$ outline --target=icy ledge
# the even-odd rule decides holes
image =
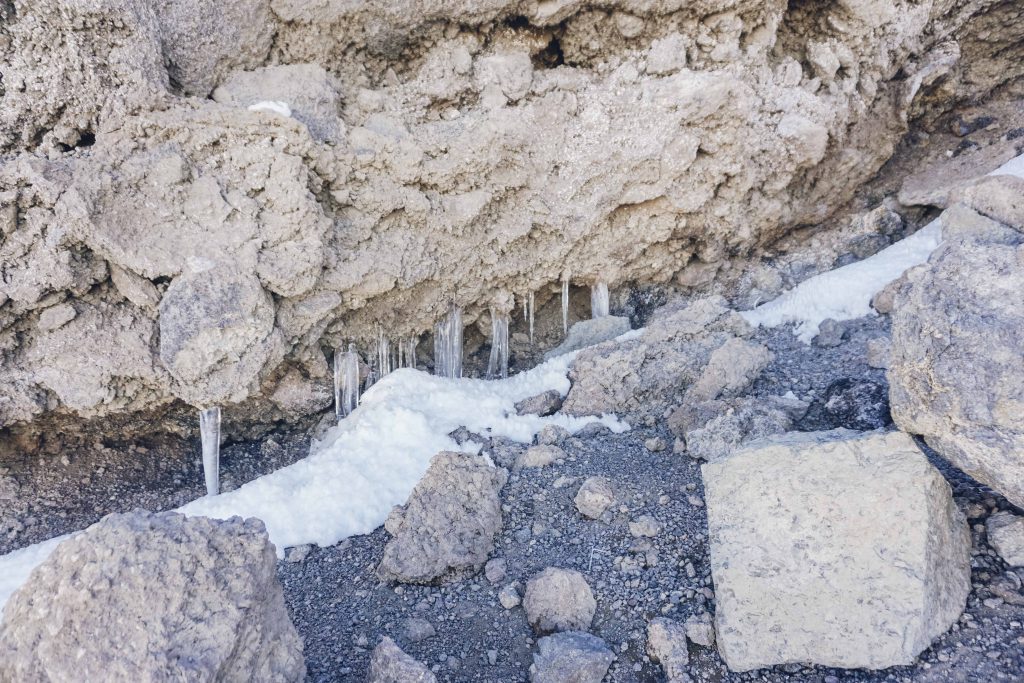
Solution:
[[[216,497],[204,497],[179,508],[180,513],[224,519],[234,516],[261,518],[280,556],[285,548],[303,544],[332,545],[349,536],[369,533],[382,524],[393,506],[403,504],[437,452],[447,450],[478,452],[481,444],[458,444],[447,435],[462,425],[480,435],[505,437],[526,444],[546,425],[559,425],[574,433],[589,423],[600,422],[619,434],[629,427],[612,415],[588,417],[516,415],[515,402],[554,388],[564,395],[569,391],[568,368],[576,353],[556,357],[531,370],[503,380],[452,379],[437,377],[412,369],[399,369],[387,375],[362,396],[360,407],[313,445],[309,457]],[[67,536],[62,536],[0,556],[0,610],[10,596]]]
[[[941,242],[941,215],[921,230],[866,259],[810,278],[773,300],[741,314],[753,326],[773,327],[788,323],[795,323],[794,333],[802,342],[809,343],[818,333],[820,324],[826,319],[847,320],[876,314],[870,305],[872,297],[909,268],[924,263]],[[987,175],[1013,175],[1024,179],[1024,155],[1019,155]]]

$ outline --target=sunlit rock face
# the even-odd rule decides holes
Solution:
[[[1014,6],[986,1],[786,3],[736,0],[563,2],[299,2],[295,0],[170,0],[157,4],[133,0],[0,2],[0,270],[0,425],[28,421],[53,412],[98,417],[173,403],[261,405],[251,419],[270,420],[329,401],[327,350],[349,338],[370,341],[379,325],[396,338],[426,332],[454,304],[462,307],[469,325],[490,308],[503,312],[534,290],[545,300],[567,272],[576,284],[670,281],[690,269],[751,253],[791,228],[825,219],[886,161],[910,122],[1019,77],[1024,66]],[[306,399],[278,405],[272,398],[280,381],[309,385]],[[115,327],[129,343],[104,343]]]

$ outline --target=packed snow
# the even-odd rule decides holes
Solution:
[[[941,241],[941,215],[921,230],[866,259],[810,278],[773,300],[741,314],[751,325],[773,327],[788,323],[795,323],[794,333],[802,342],[809,343],[818,334],[820,323],[830,318],[840,321],[876,314],[869,304],[874,295],[910,268],[925,262]],[[987,175],[1013,175],[1024,179],[1024,155],[1019,155]]]
[[[516,415],[514,403],[552,388],[565,395],[570,387],[568,368],[575,354],[567,354],[548,361],[531,370],[503,380],[454,379],[438,377],[413,369],[395,369],[364,393],[359,406],[312,447],[309,457],[218,496],[203,497],[178,509],[182,513],[223,519],[233,516],[261,518],[280,555],[286,547],[304,544],[331,545],[351,535],[369,533],[382,524],[393,506],[403,504],[437,452],[448,450],[479,452],[481,445],[469,441],[461,446],[448,435],[461,426],[483,436],[497,436],[528,444],[545,425],[559,425],[574,433],[589,423],[600,422],[619,434],[629,427],[612,415],[588,417]],[[63,537],[31,546],[0,557],[0,608],[28,576],[32,569],[48,557]]]

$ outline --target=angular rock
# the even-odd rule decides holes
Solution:
[[[598,519],[615,503],[615,495],[609,480],[604,477],[593,476],[587,478],[580,487],[574,499],[575,505],[580,514],[591,519]]]
[[[167,513],[134,512],[109,516],[60,545],[8,602],[0,629],[0,681],[68,680],[170,680],[184,676],[197,680],[236,680],[303,681],[306,674],[300,639],[289,618],[277,574],[275,551],[260,520],[235,518],[225,521]]]
[[[821,406],[822,417],[830,427],[840,427],[853,430],[868,431],[885,427],[892,424],[887,387],[874,382],[844,378],[835,381],[827,387],[822,397]]]
[[[840,345],[843,341],[847,331],[847,326],[843,323],[830,318],[821,322],[819,326],[819,332],[812,340],[813,345],[820,348],[832,348]]]
[[[512,609],[522,603],[517,583],[513,583],[504,587],[500,590],[498,595],[499,601],[503,608],[507,609]]]
[[[402,625],[403,634],[408,641],[412,643],[416,643],[432,637],[436,635],[436,631],[432,624],[425,619],[418,617],[412,617],[405,620]]]
[[[712,352],[705,367],[696,381],[686,392],[686,401],[708,401],[723,397],[731,396],[750,385],[774,357],[763,345],[732,337]]]
[[[629,319],[625,317],[609,316],[603,316],[598,318],[583,320],[572,325],[565,340],[557,347],[545,353],[545,360],[607,341],[626,333],[630,330]]]
[[[537,435],[537,443],[540,445],[560,445],[571,435],[566,429],[557,425],[545,425]]]
[[[996,550],[1006,563],[1015,567],[1024,567],[1024,516],[1020,516],[1007,512],[997,512],[986,520],[986,526],[989,542]]]
[[[534,655],[530,670],[530,683],[601,683],[615,657],[613,653],[601,639],[591,634],[577,631],[565,631],[540,638],[537,643],[538,650]]]
[[[505,579],[507,572],[507,562],[505,558],[493,558],[485,564],[485,576],[491,584],[496,584],[500,583]]]
[[[793,422],[783,399],[774,400],[756,399],[739,399],[729,402],[718,401],[688,406],[676,411],[670,419],[673,430],[679,430],[684,436],[687,453],[693,458],[715,461],[728,455],[739,446],[753,440],[786,432],[792,429]]]
[[[414,583],[429,583],[453,573],[479,569],[483,565],[494,546],[494,538],[501,531],[502,521],[499,493],[507,479],[507,471],[489,464],[484,458],[466,453],[443,452],[434,456],[426,473],[414,489],[405,507],[392,512],[388,529],[394,537],[386,545],[377,572],[382,579]]]
[[[424,665],[402,651],[389,636],[384,636],[374,649],[371,657],[369,671],[366,679],[368,683],[436,683],[436,676]]]
[[[738,391],[753,365],[736,372],[726,366],[734,351],[750,350],[750,358],[763,356],[740,343],[739,337],[749,336],[753,331],[740,315],[730,310],[724,298],[715,296],[695,301],[680,311],[672,312],[650,323],[639,336],[620,342],[607,342],[580,352],[570,370],[571,388],[563,404],[563,412],[574,415],[584,415],[607,412],[642,412],[659,416],[677,393],[700,383],[692,395],[715,395],[725,390]],[[732,344],[711,363],[712,354],[731,340]]]
[[[684,625],[686,636],[690,641],[702,647],[710,648],[714,645],[715,639],[715,631],[710,616],[706,613],[699,615],[693,615],[687,618]]]
[[[527,583],[523,604],[529,622],[537,632],[544,633],[555,631],[588,630],[596,611],[596,601],[584,576],[577,571],[554,567],[550,567],[533,576]]]
[[[689,660],[686,630],[683,625],[670,619],[660,617],[651,620],[648,625],[646,650],[652,661],[661,664],[668,681],[681,683],[687,679]]]
[[[875,669],[910,663],[960,616],[970,589],[970,539],[965,520],[953,502],[949,486],[905,433],[835,431],[795,433],[758,441],[717,462],[702,466],[708,511],[711,564],[716,596],[716,627],[719,652],[731,670],[744,671],[777,664],[810,662],[827,666]]]
[[[965,473],[999,491],[1015,505],[1024,506],[1024,423],[1020,419],[1024,406],[1024,334],[1024,308],[1018,304],[1024,287],[1024,225],[1007,226],[1008,236],[996,237],[962,224],[950,224],[961,229],[958,239],[942,243],[925,265],[908,271],[897,296],[892,318],[892,355],[888,372],[892,418],[903,431],[924,436],[927,443]],[[976,190],[1002,191],[1001,185],[985,184]],[[994,196],[987,203],[993,205],[1013,200]],[[950,229],[943,214],[944,235]],[[982,206],[980,195],[974,200]]]
[[[643,515],[635,520],[630,522],[628,526],[630,535],[637,538],[653,538],[660,534],[663,529],[663,525],[650,515]]]
[[[560,393],[556,390],[549,390],[537,395],[523,400],[514,404],[518,415],[522,415],[535,414],[541,416],[548,416],[557,412],[561,407],[563,399]]]

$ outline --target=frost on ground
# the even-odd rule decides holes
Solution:
[[[386,376],[363,396],[359,408],[312,446],[310,456],[222,495],[201,498],[178,509],[181,513],[223,519],[233,516],[261,518],[280,556],[285,548],[303,544],[332,545],[349,536],[369,533],[382,524],[393,506],[403,504],[437,452],[445,451],[479,451],[479,443],[459,444],[448,435],[461,426],[482,435],[503,437],[527,444],[546,425],[558,425],[574,433],[591,422],[600,422],[618,434],[629,428],[614,416],[589,417],[517,415],[514,403],[552,389],[564,395],[569,391],[568,368],[575,354],[566,354],[506,380],[447,379],[410,369],[399,369]],[[33,568],[46,559],[63,537],[27,547],[0,558],[0,608],[26,579]]]
[[[829,318],[839,321],[854,319],[875,313],[870,304],[873,296],[909,268],[924,263],[942,240],[940,216],[919,231],[864,260],[812,277],[775,299],[742,314],[751,325],[772,327],[788,323],[796,323],[794,332],[804,343],[809,343],[818,334],[820,323]],[[988,175],[1013,175],[1024,178],[1024,155],[1020,155],[993,171]]]

